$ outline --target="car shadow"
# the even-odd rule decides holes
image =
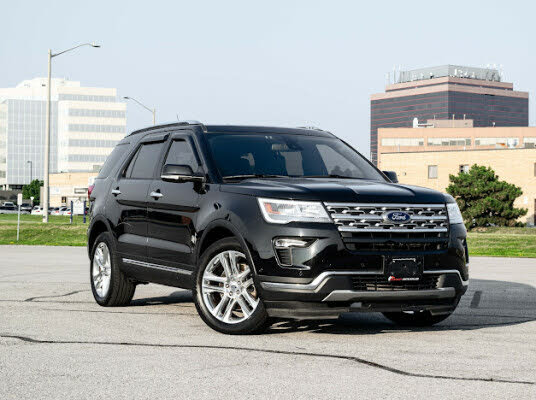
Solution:
[[[504,281],[471,279],[468,291],[463,297],[455,312],[446,320],[432,327],[402,327],[393,323],[379,313],[345,313],[335,320],[322,320],[280,321],[273,324],[265,333],[272,334],[278,334],[304,331],[317,333],[338,334],[375,334],[392,331],[431,331],[454,330],[473,330],[497,326],[510,326],[536,320],[536,288],[530,285]]]
[[[132,300],[129,306],[145,306],[166,305],[184,303],[192,303],[193,300],[191,291],[183,290],[178,290],[167,296],[162,296],[146,298],[141,298]]]

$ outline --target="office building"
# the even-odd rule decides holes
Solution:
[[[53,78],[51,88],[50,173],[64,172],[97,171],[117,142],[126,135],[126,103],[118,101],[115,88],[82,87],[79,82]],[[46,126],[46,112],[47,78],[36,78],[24,81],[13,88],[0,88],[0,189],[17,189],[28,183],[33,179],[43,179],[44,167],[44,149]]]
[[[387,85],[384,92],[371,95],[371,130],[370,143],[371,159],[376,165],[378,161],[378,128],[412,127],[415,117],[422,121],[431,120],[472,120],[474,127],[528,126],[528,92],[515,91],[512,83],[503,82],[497,69],[477,68],[449,65],[401,72],[392,78],[396,81]]]

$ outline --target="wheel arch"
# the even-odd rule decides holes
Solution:
[[[246,255],[249,259],[255,271],[255,267],[253,259],[249,246],[243,236],[240,232],[237,227],[227,220],[222,219],[214,221],[208,225],[204,230],[199,241],[199,245],[197,247],[197,260],[199,260],[204,252],[212,243],[225,238],[234,238],[239,241],[240,244],[246,253]]]
[[[96,218],[92,223],[89,229],[88,234],[88,254],[90,255],[95,241],[98,236],[104,232],[111,232],[109,225],[104,218]]]

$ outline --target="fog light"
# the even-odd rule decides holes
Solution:
[[[284,239],[276,239],[274,242],[274,246],[277,248],[281,248],[300,247],[306,247],[308,243],[308,242],[304,240],[286,238]]]

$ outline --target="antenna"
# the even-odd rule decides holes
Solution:
[[[179,116],[180,115],[176,114],[177,121],[180,122]]]

